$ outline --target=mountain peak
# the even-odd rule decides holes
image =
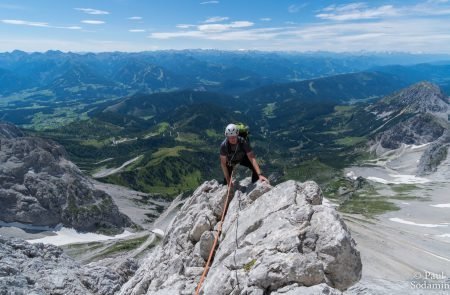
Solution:
[[[447,113],[449,110],[449,102],[448,98],[437,85],[426,81],[424,81],[411,85],[411,86],[383,99],[379,102],[379,106],[383,106],[384,110],[382,111],[392,111],[399,110],[400,108],[410,113],[424,113],[428,112],[435,113]]]

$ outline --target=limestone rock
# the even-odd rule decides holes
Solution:
[[[273,188],[263,183],[240,188],[235,192],[223,225],[223,230],[214,259],[202,289],[202,294],[266,294],[269,290],[273,294],[339,294],[357,282],[361,276],[361,260],[354,241],[343,221],[334,209],[321,205],[323,197],[320,189],[315,182],[300,183],[293,181],[288,181]],[[201,185],[185,203],[171,224],[163,241],[145,260],[132,279],[122,287],[120,294],[193,294],[199,281],[214,235],[212,229],[216,229],[220,218],[220,210],[226,197],[227,188],[216,181],[209,181]],[[210,222],[209,228],[198,224],[205,224],[204,219]],[[202,232],[198,241],[197,236]]]
[[[61,249],[55,246],[40,244],[30,244],[22,240],[5,238],[0,236],[0,294],[96,294],[107,295],[116,293],[134,272],[137,268],[137,264],[133,260],[128,260],[121,265],[116,269],[111,269],[93,264],[82,266],[69,257],[65,255]]]
[[[63,147],[53,141],[35,137],[25,137],[14,125],[0,124],[0,209],[0,220],[6,222],[17,222],[45,226],[54,226],[61,224],[78,230],[89,231],[103,230],[112,233],[120,233],[123,227],[132,225],[130,219],[126,216],[121,214],[109,195],[101,191],[95,189],[91,181],[83,175],[76,165],[67,160],[67,154]]]
[[[416,174],[419,176],[422,176],[436,171],[438,167],[447,157],[450,144],[450,130],[446,130],[442,136],[428,147],[422,155],[419,161],[417,172]]]
[[[295,283],[306,287],[325,283],[334,288],[344,290],[360,279],[362,266],[359,253],[355,248],[355,244],[343,222],[335,210],[321,205],[322,195],[316,183],[312,182],[301,183],[289,181],[277,186],[243,210],[238,211],[236,207],[231,207],[224,225],[224,235],[204,287],[204,294],[227,294],[236,290],[241,290],[235,294],[244,294],[245,288],[254,287],[273,292],[288,285]]]
[[[377,129],[372,132],[374,136],[369,142],[369,150],[379,156],[381,156],[393,150],[401,149],[406,145],[418,145],[429,144],[426,151],[422,154],[415,173],[419,177],[436,171],[438,166],[446,159],[450,142],[450,126],[449,122],[450,108],[449,99],[441,90],[437,85],[427,82],[420,82],[389,96],[382,99],[367,107],[366,110],[376,115],[381,125]]]
[[[442,136],[446,128],[433,114],[426,113],[424,114],[419,114],[395,125],[391,128],[379,134],[376,140],[379,141],[382,147],[388,149],[397,149],[403,144],[410,144],[419,145],[435,141]]]
[[[379,113],[403,110],[409,113],[427,113],[444,114],[449,111],[449,103],[447,97],[437,85],[429,82],[419,82],[392,95],[385,97],[374,105],[370,110]]]

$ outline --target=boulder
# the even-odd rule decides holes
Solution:
[[[360,280],[362,267],[360,256],[355,243],[343,221],[335,209],[322,205],[323,195],[317,184],[311,181],[305,182],[287,181],[273,188],[263,183],[241,187],[234,192],[223,226],[223,230],[214,259],[201,291],[204,294],[276,294],[338,294]],[[171,224],[163,241],[144,261],[131,280],[122,287],[120,294],[193,294],[200,279],[220,218],[220,214],[228,189],[216,181],[209,181],[202,184],[185,203]],[[203,220],[209,220],[209,228]],[[201,233],[200,239],[195,238]]]
[[[23,240],[0,237],[0,294],[72,294],[76,295],[81,294],[90,294],[107,295],[117,293],[122,285],[132,276],[137,268],[136,262],[132,260],[127,260],[115,269],[110,269],[106,267],[97,265],[93,263],[83,266],[64,254],[61,248],[52,245],[36,244],[30,244]]]
[[[124,227],[132,225],[131,220],[120,212],[110,196],[102,191],[95,189],[93,183],[71,162],[67,159],[68,155],[62,146],[50,140],[34,137],[27,137],[11,124],[0,124],[0,209],[0,221],[9,223],[14,222],[43,226],[55,226],[60,224],[83,231],[102,231],[108,233],[121,233]]]

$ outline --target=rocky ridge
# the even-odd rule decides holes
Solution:
[[[56,226],[60,224],[83,231],[102,231],[108,233],[120,233],[124,227],[132,225],[130,219],[121,213],[108,194],[96,189],[90,180],[84,176],[77,166],[68,160],[67,154],[63,147],[53,141],[35,137],[27,137],[17,128],[11,124],[0,123],[0,208],[0,220],[7,223],[14,222],[43,226]]]
[[[367,110],[377,115],[379,120],[383,121],[382,129],[370,143],[370,150],[375,152],[377,155],[381,155],[387,151],[398,149],[403,145],[415,145],[430,144],[421,157],[417,166],[416,175],[420,176],[428,174],[436,170],[440,163],[445,160],[450,142],[450,138],[449,134],[450,126],[449,122],[450,110],[449,98],[442,92],[438,86],[428,82],[422,82],[411,86],[391,96],[386,97],[373,105],[367,108]]]
[[[448,149],[450,146],[450,130],[446,129],[442,136],[432,143],[422,155],[419,161],[417,175],[425,175],[436,171],[440,163],[442,163],[447,157],[448,153]]]
[[[436,141],[441,137],[448,126],[446,124],[443,120],[429,113],[423,113],[409,118],[404,121],[398,123],[377,136],[377,140],[384,149],[398,149],[402,144],[415,145],[420,145]]]
[[[137,268],[137,263],[133,260],[127,260],[116,268],[112,269],[97,265],[93,263],[83,266],[64,254],[62,249],[56,246],[40,244],[30,244],[22,240],[16,239],[8,239],[0,236],[0,294],[32,294],[36,295],[55,294],[71,294],[69,295],[88,294],[109,295],[118,292],[120,288],[133,274]]]
[[[378,102],[372,107],[372,111],[380,113],[385,112],[395,112],[401,110],[411,113],[441,113],[446,114],[450,110],[448,98],[437,85],[429,82],[420,82],[384,98]]]
[[[315,182],[300,183],[293,181],[288,181],[273,188],[263,183],[239,187],[235,193],[223,225],[223,233],[212,265],[203,286],[202,294],[284,294],[340,294],[360,279],[362,266],[359,252],[346,226],[336,211],[332,208],[322,205],[322,192]],[[216,181],[209,181],[200,186],[185,203],[169,227],[163,242],[145,259],[133,278],[122,287],[120,294],[193,294],[199,280],[214,239],[214,233],[217,228],[227,188]]]

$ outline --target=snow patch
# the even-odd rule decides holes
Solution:
[[[93,233],[85,233],[77,232],[75,229],[62,227],[60,230],[54,231],[55,235],[49,236],[43,238],[37,239],[28,240],[26,241],[33,244],[38,243],[50,244],[58,246],[75,243],[81,243],[101,241],[124,238],[133,234],[133,233],[125,230],[123,233],[115,236],[109,236]]]
[[[350,179],[355,180],[357,179],[357,177],[354,171],[351,171],[347,173],[346,176],[346,177]]]
[[[162,238],[163,238],[165,234],[163,230],[156,228],[150,231],[153,232],[157,237]]]
[[[431,205],[429,206],[440,208],[450,208],[450,203],[446,203],[448,204],[439,204]]]
[[[383,112],[379,114],[376,112],[370,112],[378,117],[376,118],[378,119],[383,119],[389,116],[394,112],[392,111],[385,112],[387,111]]]
[[[404,224],[417,226],[424,227],[432,228],[439,227],[446,227],[449,225],[447,224],[421,224],[410,221],[405,220],[400,218],[390,218],[391,221],[400,223]]]
[[[427,144],[417,145],[412,145],[410,146],[411,150],[415,150],[420,149],[429,145],[431,143],[425,143]]]
[[[388,175],[394,179],[388,180],[378,177],[376,177],[370,176],[366,178],[372,181],[381,183],[386,184],[422,184],[430,182],[430,180],[425,178],[419,177],[417,177],[413,175],[398,175],[390,174]]]

